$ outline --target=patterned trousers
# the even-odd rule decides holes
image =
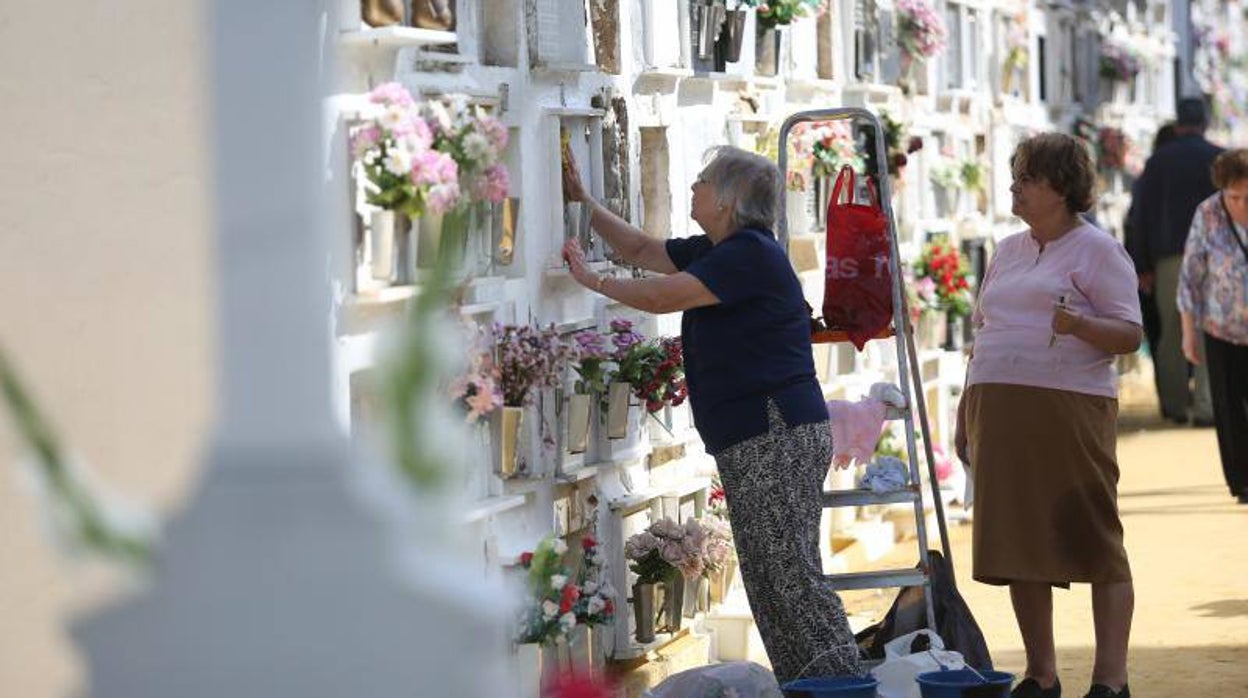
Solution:
[[[751,609],[777,679],[781,684],[806,676],[862,675],[857,648],[840,598],[823,577],[819,543],[822,485],[831,460],[832,440],[828,421],[788,428],[774,402],[768,401],[769,432],[733,445],[715,457],[724,488],[741,572]]]

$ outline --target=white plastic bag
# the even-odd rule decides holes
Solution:
[[[939,635],[929,629],[921,629],[889,641],[885,646],[885,661],[870,672],[878,682],[877,693],[878,698],[920,698],[920,688],[916,681],[917,674],[945,669],[961,669],[965,667],[964,659],[959,652],[944,649],[944,644]],[[911,645],[919,635],[928,635],[931,650],[910,654]]]

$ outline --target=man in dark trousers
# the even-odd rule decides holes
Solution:
[[[1157,348],[1153,353],[1162,416],[1178,423],[1187,423],[1190,403],[1193,423],[1209,427],[1213,422],[1207,372],[1203,365],[1195,368],[1195,393],[1188,386],[1192,369],[1182,354],[1180,320],[1176,301],[1178,279],[1185,245],[1196,206],[1215,192],[1210,170],[1213,160],[1223,150],[1204,139],[1209,117],[1203,99],[1186,97],[1177,104],[1175,139],[1153,152],[1134,188],[1130,224],[1138,233],[1140,247],[1137,260],[1141,289],[1152,292],[1157,303],[1161,332]]]

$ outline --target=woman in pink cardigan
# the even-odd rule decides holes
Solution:
[[[977,328],[964,395],[960,401],[955,442],[960,457],[972,466],[976,499],[973,535],[973,577],[981,582],[1008,586],[1028,659],[1024,678],[1010,694],[1016,698],[1057,698],[1060,694],[1052,620],[1052,587],[1091,583],[1097,643],[1091,687],[1085,698],[1128,697],[1126,658],[1134,595],[1117,506],[1116,418],[1117,414],[1115,355],[1135,352],[1141,341],[1141,318],[1134,267],[1122,244],[1079,216],[1092,207],[1095,168],[1084,144],[1069,135],[1048,132],[1022,141],[1011,158],[1013,211],[1029,228],[1000,241],[983,281],[973,321]]]

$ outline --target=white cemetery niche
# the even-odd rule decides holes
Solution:
[[[483,65],[509,67],[518,67],[520,48],[522,44],[522,0],[487,0],[489,5],[482,13],[482,24],[481,61]]]
[[[587,194],[599,200],[604,197],[602,137],[602,111],[597,109],[557,108],[547,112],[556,118],[549,120],[552,130],[549,134],[549,169],[553,193],[562,191],[562,171],[561,148],[565,138],[579,171]],[[593,234],[589,224],[590,208],[581,202],[564,202],[561,196],[550,196],[552,231],[547,250],[547,267],[560,270],[566,266],[561,257],[561,249],[566,240],[579,239],[587,261],[593,263],[606,262],[605,244],[599,236]]]
[[[789,25],[788,32],[789,36],[786,72],[788,78],[800,80],[813,80],[818,78],[818,61],[809,60],[818,55],[818,19],[811,17],[796,20]]]
[[[687,56],[688,32],[681,30],[685,25],[681,8],[682,3],[675,0],[639,0],[642,19],[643,70],[654,70],[687,68]]]
[[[534,68],[555,71],[591,71],[597,69],[587,0],[524,0],[530,65]]]

